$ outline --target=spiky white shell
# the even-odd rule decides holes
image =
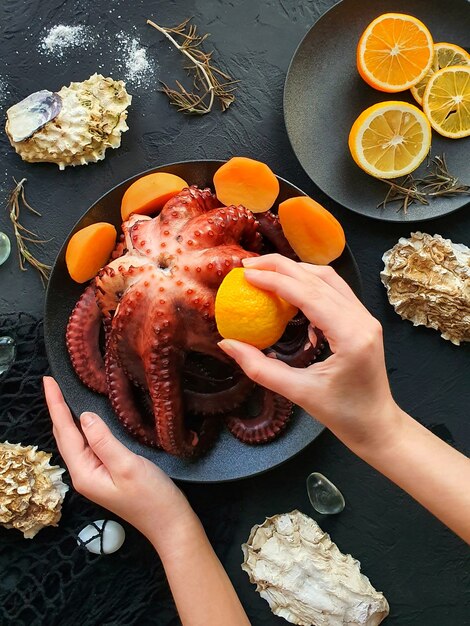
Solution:
[[[411,234],[411,238],[400,238],[397,244],[383,255],[385,267],[381,274],[382,281],[386,288],[389,301],[402,318],[412,321],[415,326],[423,325],[440,331],[442,337],[457,345],[465,341],[470,341],[470,249],[462,244],[456,244],[441,236],[417,232]]]
[[[0,444],[0,523],[7,528],[14,528],[23,532],[25,538],[33,538],[43,527],[51,525],[56,527],[61,515],[61,507],[65,494],[68,490],[68,486],[63,483],[61,476],[65,470],[57,466],[51,466],[49,462],[52,455],[38,450],[36,446],[25,446],[5,442]]]
[[[82,165],[104,159],[106,148],[119,148],[121,141],[121,134],[129,129],[126,123],[128,106],[133,98],[126,92],[124,81],[115,81],[99,74],[95,74],[83,82],[73,82],[67,87],[62,87],[58,93],[62,101],[62,108],[58,115],[26,140],[19,142],[13,141],[9,128],[9,122],[7,118],[6,130],[12,145],[23,160],[31,162],[55,162],[61,170],[70,165]]]
[[[382,593],[375,590],[367,577],[360,573],[360,563],[350,555],[343,554],[331,540],[328,534],[324,533],[315,521],[298,511],[268,517],[263,524],[254,526],[247,542],[243,544],[244,562],[242,567],[249,575],[251,582],[256,583],[258,592],[269,604],[272,612],[292,623],[301,626],[377,626],[389,613],[388,603]]]

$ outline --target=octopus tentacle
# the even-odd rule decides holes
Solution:
[[[123,293],[136,283],[144,279],[151,274],[153,268],[148,263],[148,259],[137,257],[133,255],[126,255],[125,258],[117,258],[99,271],[95,279],[96,293],[96,301],[99,308],[104,319],[111,319],[122,297]]]
[[[95,298],[95,286],[92,282],[85,290],[76,305],[69,319],[66,332],[66,343],[70,358],[75,371],[82,382],[91,389],[102,394],[107,394],[107,387],[104,361],[99,348],[99,337],[101,326],[101,313]]]
[[[146,388],[145,364],[143,357],[146,345],[146,335],[148,327],[144,324],[150,324],[154,315],[158,315],[158,312],[150,314],[148,306],[149,301],[141,288],[137,284],[128,289],[122,297],[112,319],[112,327],[113,335],[117,340],[114,350],[120,365],[126,374],[136,386]],[[149,275],[149,281],[148,293],[151,297],[157,290],[158,282]]]
[[[106,370],[106,376],[109,393],[108,397],[112,407],[118,418],[125,428],[137,439],[142,443],[154,447],[160,447],[156,430],[154,424],[144,423],[142,413],[137,405],[134,398],[135,388],[120,366],[118,360],[116,348],[116,337],[111,329],[107,342],[107,347],[105,360]]]
[[[110,259],[111,261],[122,256],[127,250],[124,233],[123,232],[120,236],[115,248],[112,253]]]
[[[278,216],[270,211],[256,214],[259,226],[259,231],[264,238],[273,246],[275,251],[293,260],[298,261],[299,259],[287,240],[282,229]]]
[[[160,443],[164,450],[171,454],[188,458],[197,456],[207,450],[212,444],[216,437],[218,430],[214,419],[210,417],[204,419],[198,431],[186,427],[181,379],[181,374],[185,358],[184,350],[176,345],[175,339],[177,332],[174,322],[166,319],[160,325],[155,327],[155,340],[146,364],[147,383],[153,405],[154,415],[157,433]]]
[[[236,380],[233,385],[228,388],[212,392],[201,392],[189,389],[184,389],[184,396],[186,407],[193,413],[205,415],[213,415],[227,412],[234,409],[245,401],[248,394],[253,390],[255,383],[245,376],[241,375]]]
[[[260,386],[259,388],[262,394],[261,407],[257,415],[253,417],[243,418],[237,415],[232,415],[226,418],[226,425],[232,435],[241,441],[248,444],[253,444],[266,443],[277,437],[286,427],[290,419],[292,412],[293,404],[284,397]]]
[[[221,205],[210,189],[200,189],[195,186],[191,186],[184,189],[165,204],[160,213],[160,220],[163,225],[167,225],[166,222],[171,223],[172,227],[174,231],[185,224],[189,219]]]
[[[300,368],[306,367],[316,360],[323,350],[325,345],[325,339],[323,334],[318,328],[310,326],[308,320],[304,319],[302,324],[295,322],[291,327],[289,324],[283,336],[279,341],[266,351],[267,356],[281,360],[291,366]]]
[[[239,243],[248,251],[261,252],[262,238],[258,231],[258,223],[253,214],[244,207],[231,205],[227,207],[221,207],[211,210],[188,221],[183,233],[184,237],[181,243],[194,249],[203,248],[211,248],[222,244]]]
[[[195,273],[205,280],[206,284],[212,287],[218,287],[223,279],[233,268],[242,266],[242,259],[249,257],[259,256],[254,252],[250,252],[235,244],[220,246],[202,251],[198,257],[194,257],[197,259],[196,267],[188,269],[193,276]]]

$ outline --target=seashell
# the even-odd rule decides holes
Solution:
[[[118,522],[111,520],[96,520],[83,528],[78,535],[77,543],[81,546],[85,547],[89,552],[96,554],[110,554],[115,552],[120,549],[124,542],[125,538],[125,530]]]
[[[84,82],[73,82],[67,87],[62,87],[57,94],[61,101],[61,110],[56,116],[26,139],[19,141],[14,139],[19,135],[12,133],[12,122],[7,113],[6,131],[12,145],[23,160],[30,162],[49,162],[56,163],[62,171],[67,166],[83,165],[104,159],[107,148],[116,148],[120,146],[122,133],[128,130],[126,122],[128,108],[132,99],[126,90],[124,82],[111,79],[96,73]],[[13,120],[13,130],[18,133],[18,123]]]
[[[60,113],[62,106],[62,101],[59,95],[55,93],[45,90],[33,93],[7,110],[7,132],[10,138],[14,142],[21,142],[30,137],[38,130],[44,127],[47,123],[55,118]]]
[[[432,236],[425,233],[417,232],[411,234],[410,238],[400,238],[397,244],[383,255],[383,259],[385,266],[380,275],[387,292],[388,298],[397,313],[404,319],[412,321],[414,326],[423,325],[440,331],[441,337],[450,341],[456,345],[470,340],[470,249],[462,244],[456,244],[438,234]]]
[[[59,467],[50,465],[51,454],[36,450],[38,446],[26,446],[5,442],[0,444],[0,523],[7,528],[15,528],[23,532],[25,538],[33,538],[43,527],[51,525],[56,527],[61,515],[61,507],[65,494],[68,490],[68,486],[63,483],[61,476],[65,470]]]
[[[273,613],[298,626],[342,626],[346,625],[377,626],[389,614],[389,605],[382,593],[375,590],[367,577],[360,573],[360,563],[350,555],[343,554],[314,520],[296,510],[289,513],[276,515],[266,519],[263,524],[254,526],[247,542],[242,547],[244,558],[242,569],[248,573],[251,582],[256,583],[258,592],[268,602]]]

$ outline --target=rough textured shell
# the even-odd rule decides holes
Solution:
[[[331,540],[328,534],[324,533],[315,521],[298,511],[268,517],[263,524],[254,526],[247,542],[243,544],[244,562],[242,567],[249,575],[251,582],[256,583],[258,592],[269,604],[272,612],[292,623],[302,626],[377,626],[389,614],[389,606],[383,594],[375,590],[367,577],[360,573],[360,563],[350,555],[343,554]]]
[[[411,234],[411,238],[401,238],[395,246],[384,254],[383,259],[385,266],[381,274],[381,279],[387,290],[389,301],[402,318],[412,321],[415,326],[423,325],[440,331],[442,337],[457,345],[465,341],[470,341],[470,249],[462,244],[456,244],[439,236],[417,232]]]
[[[14,528],[23,532],[25,538],[32,538],[44,527],[49,525],[56,526],[61,516],[61,506],[68,487],[62,481],[61,476],[65,470],[57,466],[51,466],[49,462],[52,455],[38,450],[36,446],[24,446],[5,442],[0,444],[0,523],[7,528]]]
[[[62,109],[57,116],[25,141],[17,142],[13,141],[7,120],[6,130],[12,145],[23,160],[31,162],[55,162],[61,170],[70,165],[82,165],[104,159],[106,148],[119,148],[121,141],[121,134],[129,129],[126,123],[127,110],[132,98],[127,92],[124,83],[95,74],[85,81],[72,83],[67,87],[63,87],[58,93],[62,101]]]

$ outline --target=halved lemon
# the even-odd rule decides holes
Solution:
[[[352,126],[349,137],[349,147],[353,158],[357,165],[369,174],[379,178],[395,178],[411,173],[422,163],[429,151],[431,143],[431,128],[428,120],[421,110],[415,106],[402,101],[389,101],[376,104],[365,110],[357,119]]]
[[[386,13],[378,17],[369,24],[359,40],[357,51],[357,68],[362,78],[370,85],[376,89],[386,92],[398,92],[408,89],[423,78],[431,65],[433,56],[433,42],[430,32],[422,22],[413,16],[399,13]]]
[[[466,50],[455,44],[443,42],[434,44],[434,53],[432,62],[430,67],[424,78],[410,89],[413,96],[418,103],[422,104],[423,97],[425,89],[430,78],[433,74],[444,67],[460,65],[470,65],[470,55]]]
[[[423,109],[433,128],[442,135],[451,138],[462,138],[470,135],[470,65],[445,67],[431,76],[425,90],[423,98]]]

